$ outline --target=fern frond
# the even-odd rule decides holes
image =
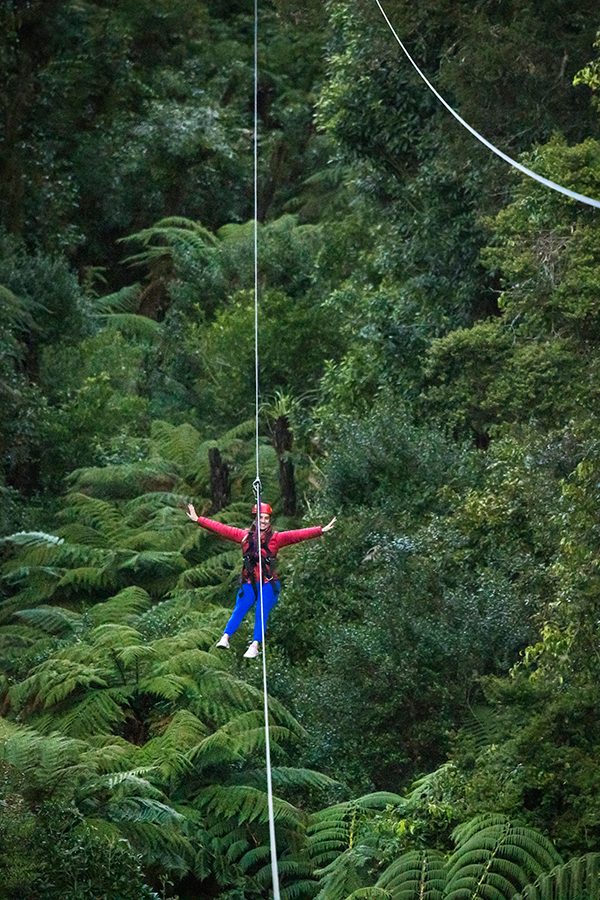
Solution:
[[[134,750],[129,742],[119,736],[103,734],[95,734],[89,736],[86,741],[87,746],[81,752],[81,760],[95,772],[105,774],[117,771],[129,771],[132,767],[132,754]]]
[[[339,803],[319,811],[312,816],[312,827],[318,828],[323,824],[338,821],[352,813],[356,809],[366,811],[371,810],[376,811],[385,810],[388,806],[399,806],[404,801],[401,796],[391,792],[380,791],[367,794],[353,800]]]
[[[119,822],[126,821],[138,823],[150,823],[165,827],[179,825],[184,821],[184,817],[169,805],[159,800],[148,797],[115,797],[114,793],[106,809],[106,814],[112,821]]]
[[[345,900],[377,900],[377,898],[382,898],[382,900],[396,900],[396,897],[400,898],[400,895],[393,894],[389,891],[376,886],[371,886],[367,888],[361,888],[351,893]],[[421,896],[425,897],[428,895],[422,895],[415,893],[406,896],[410,896],[411,900],[421,900]]]
[[[132,313],[111,313],[98,316],[99,321],[104,330],[115,330],[142,340],[151,341],[155,340],[159,335],[162,327],[160,323],[143,315],[139,315]]]
[[[365,882],[369,880],[368,872],[376,851],[361,844],[345,851],[324,869],[316,872],[321,876],[320,889],[316,900],[344,900],[355,891],[366,888]]]
[[[573,859],[539,876],[535,883],[526,886],[521,893],[515,896],[513,900],[600,900],[600,853],[590,853],[578,858]]]
[[[0,759],[24,774],[45,789],[59,786],[64,790],[68,790],[73,781],[79,779],[85,770],[80,753],[86,748],[83,742],[55,734],[49,735],[42,735],[32,729],[11,725],[0,718]]]
[[[212,719],[218,722],[227,721],[234,710],[238,712],[245,711],[252,711],[260,708],[261,692],[257,689],[227,672],[215,669],[207,669],[202,673],[203,693],[193,711],[202,719]]]
[[[18,296],[12,291],[4,285],[0,285],[0,303],[2,307],[4,322],[10,326],[12,330],[19,331],[35,332],[39,329],[34,317],[36,311],[42,309],[41,305],[36,303],[28,298],[23,298]]]
[[[133,817],[136,811],[130,808],[131,819],[121,815],[115,820],[119,825],[119,831],[141,855],[147,864],[159,866],[161,871],[166,871],[183,878],[189,871],[194,858],[194,852],[189,839],[183,834],[183,830],[178,824],[167,827],[160,825],[155,821],[141,821]]]
[[[272,771],[272,778],[274,787],[279,790],[292,790],[307,789],[319,791],[329,790],[333,787],[339,787],[339,782],[322,773],[310,769],[279,766],[273,766]],[[251,774],[245,772],[245,778],[252,778],[254,783],[263,783],[265,776],[263,769]]]
[[[218,242],[214,235],[207,229],[199,223],[186,217],[172,216],[163,218],[152,226],[120,239],[120,243],[130,243],[137,242],[147,246],[158,237],[173,241],[176,238],[195,239],[199,246],[207,244],[216,246]]]
[[[155,228],[171,228],[183,230],[187,233],[191,233],[196,235],[206,242],[217,247],[218,241],[213,233],[199,222],[182,216],[169,216],[163,218],[156,223]]]
[[[124,287],[117,291],[107,295],[95,297],[93,301],[93,307],[95,312],[99,314],[118,313],[131,313],[137,311],[142,288],[140,283],[135,283]]]
[[[202,442],[200,434],[193,426],[186,423],[179,426],[175,426],[163,421],[154,421],[152,425],[151,438],[152,452],[160,458],[170,460],[188,470],[196,457],[199,446]]]
[[[199,770],[222,762],[235,763],[247,758],[253,758],[257,753],[265,751],[265,734],[263,725],[253,728],[249,728],[237,734],[232,734],[225,726],[207,737],[195,748],[190,755],[195,767]],[[276,751],[279,747],[278,740],[282,741],[289,740],[289,732],[285,729],[271,724],[269,731],[272,751]],[[245,784],[252,780],[252,776],[244,773],[239,776]],[[264,787],[264,771],[259,782]]]
[[[178,585],[184,588],[189,587],[201,587],[216,582],[220,583],[233,572],[239,569],[241,560],[239,547],[234,550],[226,550],[214,553],[209,559],[197,566],[186,569],[179,578]]]
[[[119,623],[120,624],[110,622],[98,626],[90,633],[90,640],[93,645],[98,648],[103,648],[112,649],[118,652],[124,647],[131,645],[136,646],[143,643],[143,639],[141,633],[130,625]]]
[[[482,815],[456,829],[454,833],[458,846],[448,863],[446,895],[449,900],[458,900],[465,895],[465,891],[471,891],[474,900],[486,897],[510,898],[544,871],[561,862],[559,855],[550,841],[535,829],[513,824],[504,817],[495,815]]]
[[[112,790],[119,789],[126,792],[131,792],[158,799],[162,796],[162,792],[148,781],[144,776],[156,772],[156,767],[152,766],[140,767],[134,770],[112,773],[95,778],[95,783],[102,787],[105,785]]]
[[[168,723],[162,733],[146,742],[139,755],[141,759],[147,759],[152,762],[166,779],[179,775],[190,770],[192,766],[190,759],[189,751],[200,743],[206,736],[208,732],[207,726],[186,709],[179,709]]]
[[[173,532],[152,530],[152,522],[145,522],[142,528],[131,533],[127,540],[127,549],[142,552],[146,551],[151,552],[179,552],[181,543],[180,536],[184,534],[184,523],[180,522],[180,528],[179,535]]]
[[[59,576],[55,572],[37,571],[29,577],[30,584],[8,599],[0,602],[0,624],[9,622],[18,611],[23,608],[28,608],[52,598],[57,588]]]
[[[176,700],[195,686],[192,681],[185,677],[171,673],[147,678],[140,681],[139,688],[143,692],[164,700],[172,701]]]
[[[113,597],[101,603],[97,603],[88,610],[86,615],[95,626],[106,624],[132,624],[137,617],[151,607],[151,599],[148,593],[140,587],[132,586],[124,589]]]
[[[255,421],[252,417],[239,423],[221,435],[219,439],[219,445],[221,449],[227,450],[229,446],[238,441],[246,441],[253,437],[255,433]]]
[[[472,709],[470,717],[461,727],[461,733],[468,737],[474,747],[476,752],[480,752],[487,746],[493,743],[497,736],[498,732],[498,718],[494,709],[490,707],[480,704]]]
[[[398,795],[387,792],[375,792],[356,799],[339,803],[318,811],[311,816],[307,831],[308,840],[307,847],[309,855],[315,865],[322,866],[330,864],[350,846],[352,836],[362,816],[400,804],[403,799]]]
[[[91,592],[99,588],[109,588],[116,585],[116,581],[114,573],[108,567],[100,568],[93,566],[82,566],[66,570],[58,582],[57,588],[62,589],[69,588],[82,589]]]
[[[185,506],[188,500],[186,495],[167,491],[155,491],[148,493],[143,493],[127,502],[127,512],[133,519],[138,520],[142,519],[147,520],[167,510],[171,516],[174,512],[184,517]],[[188,523],[187,517],[183,522]]]
[[[54,658],[36,667],[30,676],[21,682],[12,686],[9,691],[9,698],[14,708],[19,710],[27,701],[32,701],[36,707],[48,708],[62,701],[80,688],[99,687],[104,688],[109,686],[98,669],[73,659]]]
[[[60,607],[51,607],[42,605],[35,609],[29,609],[21,610],[16,613],[17,617],[23,620],[30,625],[48,634],[55,635],[64,635],[72,633],[75,628],[81,623],[81,615]]]
[[[0,631],[0,651],[13,651],[31,646],[37,642],[40,638],[39,631],[35,628],[22,625],[14,625],[10,626],[4,626]]]
[[[263,823],[268,822],[268,807],[266,793],[252,787],[241,785],[231,787],[222,785],[213,785],[200,790],[197,796],[196,802],[197,808],[221,818],[231,818],[244,823],[259,822]],[[301,827],[301,817],[299,811],[289,803],[275,796],[274,801],[274,814],[276,822],[290,828],[297,829]]]
[[[90,521],[104,533],[109,533],[103,521],[112,505],[108,504],[102,509],[101,502],[102,498],[117,500],[128,499],[153,491],[170,491],[177,484],[180,477],[173,464],[167,461],[154,460],[146,462],[81,468],[71,473],[67,480],[75,491],[68,498],[70,506],[78,503],[83,514],[87,513]],[[118,527],[115,533],[115,539],[128,533],[122,527],[120,513],[113,507],[115,522]],[[96,514],[97,522],[92,518]]]
[[[319,886],[317,882],[309,879],[296,880],[291,884],[286,886],[282,886],[281,891],[281,896],[282,900],[312,900],[318,892]]]
[[[61,733],[74,737],[87,738],[93,735],[103,734],[109,734],[114,730],[115,726],[125,721],[127,715],[128,691],[113,687],[102,689],[96,689],[87,694],[81,701],[74,704],[67,713],[53,717],[53,727],[59,729]]]
[[[261,846],[250,849],[239,858],[237,862],[242,872],[249,872],[260,864],[270,859],[270,846],[267,844]]]
[[[222,658],[198,648],[198,640],[199,634],[197,630],[181,631],[175,637],[155,641],[153,646],[158,656],[164,660],[157,671],[180,675],[190,675],[197,679],[201,679],[207,671],[212,669],[227,670],[227,661]],[[211,644],[215,633],[211,632]]]
[[[60,525],[60,532],[61,538],[68,544],[84,545],[89,547],[102,548],[108,547],[110,542],[93,527],[79,522],[70,522],[72,523]]]
[[[218,239],[224,243],[245,242],[251,240],[254,234],[255,220],[250,220],[243,223],[228,223],[220,227],[216,233]],[[264,227],[262,223],[258,223],[259,230]]]
[[[412,851],[404,854],[387,868],[378,879],[376,886],[386,891],[395,900],[412,900],[416,898],[420,900],[442,900],[446,880],[445,859],[441,853],[431,850],[424,851]]]
[[[63,539],[55,535],[37,531],[30,531],[26,532],[17,532],[7,536],[0,538],[0,545],[7,544],[11,544],[16,546],[31,547],[42,545],[49,545],[53,547],[63,543]]]
[[[74,512],[79,522],[83,521],[86,525],[94,527],[100,534],[104,535],[110,540],[112,545],[119,546],[128,533],[123,521],[123,516],[114,504],[98,497],[93,497],[75,490],[68,497],[68,508],[62,512],[62,517],[67,518]],[[76,469],[69,477],[71,484],[77,487],[84,485],[94,488],[94,477],[98,469]]]
[[[188,566],[185,559],[180,553],[171,551],[140,551],[132,554],[121,562],[118,567],[119,571],[129,573],[142,579],[151,578],[161,576],[166,577],[177,575]]]

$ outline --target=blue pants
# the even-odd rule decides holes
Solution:
[[[248,583],[242,583],[236,597],[236,603],[232,614],[223,632],[231,636],[236,632],[247,613],[256,604],[253,640],[262,642],[262,631],[261,610],[259,586]],[[277,602],[280,590],[280,581],[263,583],[263,603],[265,632],[268,617],[270,612]]]

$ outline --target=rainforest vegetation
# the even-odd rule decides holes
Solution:
[[[260,0],[259,93],[260,475],[279,530],[338,519],[334,532],[282,555],[283,592],[269,627],[268,663],[277,845],[284,900],[367,898],[450,900],[593,900],[600,896],[600,214],[517,174],[458,125],[411,69],[372,0]],[[186,502],[227,524],[249,525],[254,475],[253,192],[253,13],[247,0],[4,0],[0,10],[0,493],[0,899],[132,900],[156,898],[252,900],[271,896],[260,664],[241,659],[249,622],[226,653],[214,649],[235,595],[241,554],[185,518]],[[385,11],[441,95],[493,143],[537,172],[577,191],[600,199],[600,15],[592,0],[387,0]]]

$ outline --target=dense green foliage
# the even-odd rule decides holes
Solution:
[[[374,3],[273,1],[260,6],[259,155],[261,411],[259,449],[263,494],[274,505],[277,528],[338,518],[334,532],[282,556],[284,591],[269,628],[271,740],[282,895],[287,899],[590,900],[600,897],[599,708],[600,242],[598,214],[511,172],[462,131],[407,65]],[[183,513],[187,502],[229,524],[247,524],[255,474],[252,171],[252,11],[247,3],[186,0],[8,0],[0,13],[0,61],[5,89],[0,100],[0,789],[0,898],[217,897],[232,900],[268,897],[270,881],[261,676],[238,652],[250,627],[246,622],[229,655],[213,650],[238,582],[239,551],[192,526]],[[386,11],[435,86],[489,139],[546,177],[600,198],[598,11],[593,3],[418,3],[388,0]]]

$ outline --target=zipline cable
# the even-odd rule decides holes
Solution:
[[[430,90],[455,119],[479,141],[495,154],[517,170],[547,187],[563,194],[575,200],[593,207],[600,208],[600,201],[572,190],[540,175],[512,158],[499,149],[479,133],[454,110],[435,88],[413,59],[398,35],[383,7],[380,0],[374,0],[378,7],[390,30],[403,52],[415,70]]]
[[[261,621],[262,673],[265,740],[265,755],[267,786],[268,820],[273,894],[274,900],[280,900],[272,779],[268,700],[268,690],[266,660],[262,557],[260,524],[262,487],[260,477],[259,440],[259,409],[260,403],[259,380],[260,369],[259,358],[259,326],[258,227],[258,41],[258,0],[254,0],[254,45],[253,62],[254,66],[253,115],[253,178],[254,226],[253,233],[254,255],[254,340],[255,362],[255,449],[256,477],[253,485],[256,502],[256,544],[258,556],[258,587]]]

